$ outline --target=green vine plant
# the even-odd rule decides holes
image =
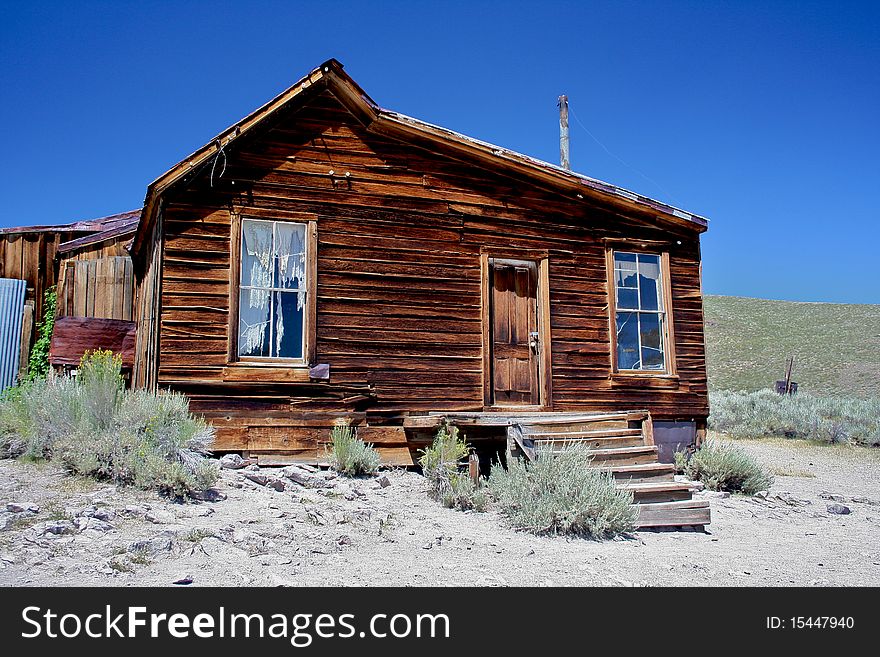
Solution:
[[[54,286],[46,290],[44,295],[43,316],[37,327],[37,338],[31,351],[28,363],[28,371],[27,376],[28,380],[47,377],[50,369],[49,358],[49,351],[55,320],[57,297],[57,291]]]

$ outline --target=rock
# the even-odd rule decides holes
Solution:
[[[267,481],[267,486],[279,492],[283,492],[287,486],[282,479],[278,478],[272,478]]]
[[[190,575],[185,575],[177,579],[172,583],[175,585],[188,585],[193,583],[193,577]]]
[[[348,546],[352,545],[352,539],[347,535],[342,535],[337,538],[336,543],[340,547],[344,546]]]
[[[307,472],[314,473],[316,473],[320,471],[320,469],[314,466],[307,464],[298,464],[297,467]]]
[[[40,507],[34,504],[20,503],[15,503],[11,502],[6,504],[6,510],[11,513],[27,513],[34,514],[39,513]]]
[[[700,491],[700,496],[705,498],[720,499],[725,499],[730,498],[730,492],[726,491]]]
[[[819,494],[820,499],[828,500],[834,502],[845,502],[846,498],[843,496],[835,494],[832,494],[828,492],[823,492]]]
[[[99,532],[105,532],[113,529],[113,527],[110,523],[92,516],[82,516],[80,517],[74,518],[73,523],[80,531],[91,530]]]
[[[811,500],[796,497],[788,492],[780,492],[773,496],[772,498],[789,506],[806,506],[812,504]]]
[[[319,474],[310,471],[298,464],[285,467],[281,471],[283,476],[288,479],[301,486],[308,488],[322,488],[335,486],[333,482],[329,481]]]
[[[155,509],[157,510],[152,510],[145,513],[144,518],[149,522],[155,524],[164,524],[173,523],[177,518],[171,513],[166,511]]]
[[[144,517],[148,512],[146,508],[141,506],[133,505],[129,505],[120,510],[121,515],[128,517]]]
[[[391,486],[391,482],[387,475],[382,475],[377,478],[376,482],[379,488],[385,488]]]
[[[252,461],[244,468],[245,470],[253,472],[258,472],[260,469],[258,463]]]
[[[767,499],[769,492],[766,490],[756,492],[753,496],[754,498],[763,499]]]
[[[93,518],[100,521],[109,522],[115,519],[116,515],[115,511],[111,508],[99,508],[90,516]]]
[[[72,523],[67,521],[52,521],[43,526],[43,528],[38,532],[42,535],[50,534],[58,536],[76,533],[76,529]]]
[[[219,459],[219,464],[222,469],[239,469],[251,464],[245,461],[239,454],[231,453],[233,454],[227,454]]]
[[[13,518],[11,514],[5,514],[0,515],[0,531],[4,531],[12,527],[13,523]]]
[[[266,475],[256,472],[245,472],[244,475],[245,478],[250,481],[261,486],[266,486],[269,480],[269,479]]]
[[[129,545],[128,552],[133,553],[137,552],[145,554],[149,556],[156,556],[165,552],[170,552],[176,535],[174,532],[166,530],[147,539],[137,541]]]
[[[850,508],[842,504],[837,503],[833,503],[827,505],[826,509],[828,513],[838,515],[847,515],[851,513]]]
[[[189,495],[195,500],[207,502],[212,502],[212,503],[226,500],[229,497],[224,493],[214,488],[210,488],[200,491],[193,492]]]

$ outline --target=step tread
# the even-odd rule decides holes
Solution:
[[[652,492],[685,491],[685,490],[694,491],[698,488],[692,483],[670,481],[652,482],[643,482],[639,481],[631,482],[624,480],[618,480],[615,482],[617,487],[639,492]]]
[[[597,457],[608,456],[634,454],[642,454],[657,453],[659,449],[655,446],[644,446],[619,447],[605,448],[598,448],[590,450],[590,454]]]
[[[615,472],[651,472],[655,471],[674,472],[676,467],[672,464],[655,462],[650,463],[625,465],[604,465],[598,466]]]
[[[560,436],[564,438],[575,439],[607,438],[639,436],[643,434],[641,429],[617,428],[595,430],[552,431],[527,431],[529,427],[523,426],[524,435],[537,440]]]
[[[632,506],[640,507],[642,509],[649,509],[653,511],[662,511],[675,509],[708,508],[710,505],[709,500],[694,499],[669,502],[634,502]]]

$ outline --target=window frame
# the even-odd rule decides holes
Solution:
[[[231,213],[231,226],[229,288],[228,343],[227,364],[233,366],[291,368],[307,368],[314,364],[316,351],[317,232],[315,220],[310,218],[275,216],[265,216],[255,213]],[[306,300],[303,316],[303,354],[301,358],[283,358],[264,356],[240,356],[238,352],[239,343],[240,321],[241,259],[243,220],[301,224],[305,226],[306,270],[305,292]]]
[[[669,259],[669,252],[665,250],[652,250],[625,243],[606,246],[606,265],[609,318],[609,333],[611,373],[613,377],[640,378],[677,378],[675,347],[674,322]],[[617,290],[614,259],[614,253],[630,253],[640,255],[659,256],[659,300],[663,310],[657,311],[661,316],[661,343],[664,347],[664,369],[621,369],[618,365],[617,317]]]

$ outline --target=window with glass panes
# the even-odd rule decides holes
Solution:
[[[241,224],[238,355],[242,358],[260,358],[299,361],[304,359],[307,292],[307,228],[305,223],[270,221],[243,218]]]
[[[616,311],[616,361],[618,370],[633,370],[666,371],[666,365],[663,297],[660,255],[623,252],[613,252]]]

